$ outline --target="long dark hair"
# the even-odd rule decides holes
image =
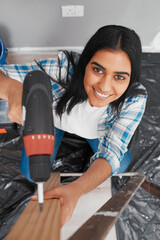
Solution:
[[[108,26],[101,27],[90,39],[86,45],[82,53],[76,66],[73,62],[73,58],[72,54],[67,54],[68,60],[74,64],[74,72],[72,78],[67,87],[63,95],[60,99],[57,105],[56,109],[56,113],[61,116],[64,108],[69,100],[69,104],[67,106],[67,113],[69,114],[73,107],[78,103],[84,102],[88,97],[84,87],[83,79],[85,73],[85,69],[88,63],[93,56],[98,50],[105,49],[109,49],[117,51],[118,50],[122,50],[127,53],[131,62],[131,76],[129,85],[127,89],[120,98],[111,103],[112,110],[117,112],[119,114],[123,104],[126,97],[133,96],[139,94],[145,94],[145,91],[136,88],[136,84],[133,83],[139,82],[140,77],[141,57],[142,51],[141,47],[141,43],[139,37],[135,32],[135,31],[125,27],[116,25],[106,25]]]

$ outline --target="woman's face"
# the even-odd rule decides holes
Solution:
[[[130,82],[131,72],[131,64],[130,60],[128,56],[125,52],[121,50],[117,51],[103,49],[96,52],[91,59],[87,65],[85,70],[84,81],[84,87],[88,96],[89,102],[91,106],[102,107],[116,100],[121,97],[128,87]]]

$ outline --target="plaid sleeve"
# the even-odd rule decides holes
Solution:
[[[38,60],[39,64],[44,68],[47,73],[57,80],[59,79],[59,76],[61,76],[61,79],[66,79],[67,73],[68,72],[69,76],[72,75],[72,66],[70,66],[69,73],[68,70],[68,60],[65,55],[61,50],[58,55],[59,56],[57,56],[53,58],[42,59]],[[0,65],[0,69],[5,75],[18,81],[23,82],[24,79],[27,73],[33,70],[35,70],[40,69],[38,65],[33,60],[33,62],[22,64],[12,64]]]
[[[120,162],[123,158],[124,154],[128,149],[127,147],[134,133],[142,118],[145,108],[147,96],[136,96],[131,98],[128,98],[125,102],[122,109],[120,116],[115,121],[109,128],[105,136],[100,138],[99,141],[98,151],[92,156],[91,161],[92,161],[99,158],[103,158],[107,160],[110,164],[112,168],[112,174],[117,173],[120,166]]]
[[[64,52],[62,51],[60,51],[57,56],[57,57],[38,61],[39,63],[51,77],[57,80],[62,80],[60,81],[65,82],[66,80],[67,74],[68,72],[69,76],[71,75],[73,70],[71,65],[69,69],[68,68],[68,60]]]
[[[0,66],[0,70],[8,77],[12,78],[18,81],[23,82],[24,79],[27,73],[30,71],[37,69],[37,64],[34,62],[30,62],[32,63],[20,64],[10,64],[2,65]]]

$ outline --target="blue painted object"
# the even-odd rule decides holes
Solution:
[[[29,157],[27,157],[26,152],[24,147],[23,145],[23,149],[21,158],[20,169],[26,178],[31,182],[33,182],[30,177],[29,162]]]
[[[4,45],[1,39],[0,41],[0,64],[7,64],[6,59],[6,50]]]

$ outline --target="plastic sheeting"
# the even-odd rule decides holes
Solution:
[[[30,182],[24,177],[19,168],[21,157],[23,144],[21,134],[22,136],[22,129],[18,127],[18,131],[14,131],[7,134],[0,134],[0,239],[4,239],[7,234],[21,213],[27,205],[31,198],[37,188],[36,184]],[[65,133],[57,155],[57,157],[53,166],[53,171],[64,172],[81,172],[85,171],[88,166],[90,157],[92,155],[92,151],[90,147],[87,142],[83,139],[75,135]],[[70,177],[67,177],[60,180],[65,184],[74,180],[76,178]]]
[[[72,134],[65,132],[67,133],[65,133],[58,151],[56,159],[53,165],[53,171],[67,173],[78,173],[85,172],[89,166],[90,161],[90,157],[94,154],[90,146],[85,139],[78,136],[74,134]],[[63,184],[64,184],[68,183],[76,179],[78,177],[64,177],[60,179]]]
[[[16,220],[27,204],[36,189],[36,185],[28,181],[23,175],[19,169],[21,151],[19,146],[23,143],[20,141],[20,137],[16,137],[11,139],[7,139],[7,141],[0,144],[0,239],[4,239],[4,238],[11,228],[13,224]]]
[[[151,54],[144,53],[143,56],[141,77],[143,85],[145,86],[148,92],[148,99],[145,113],[143,118],[131,141],[129,148],[131,152],[132,156],[132,160],[130,165],[127,171],[135,172],[139,172],[144,173],[147,178],[152,182],[160,186],[160,53],[149,53]],[[144,190],[141,187],[134,196],[120,217],[116,225],[117,239],[120,240],[124,239],[127,240],[156,240],[160,239],[160,201]],[[124,177],[121,180],[119,177],[112,177],[112,190],[113,194],[129,180]]]

